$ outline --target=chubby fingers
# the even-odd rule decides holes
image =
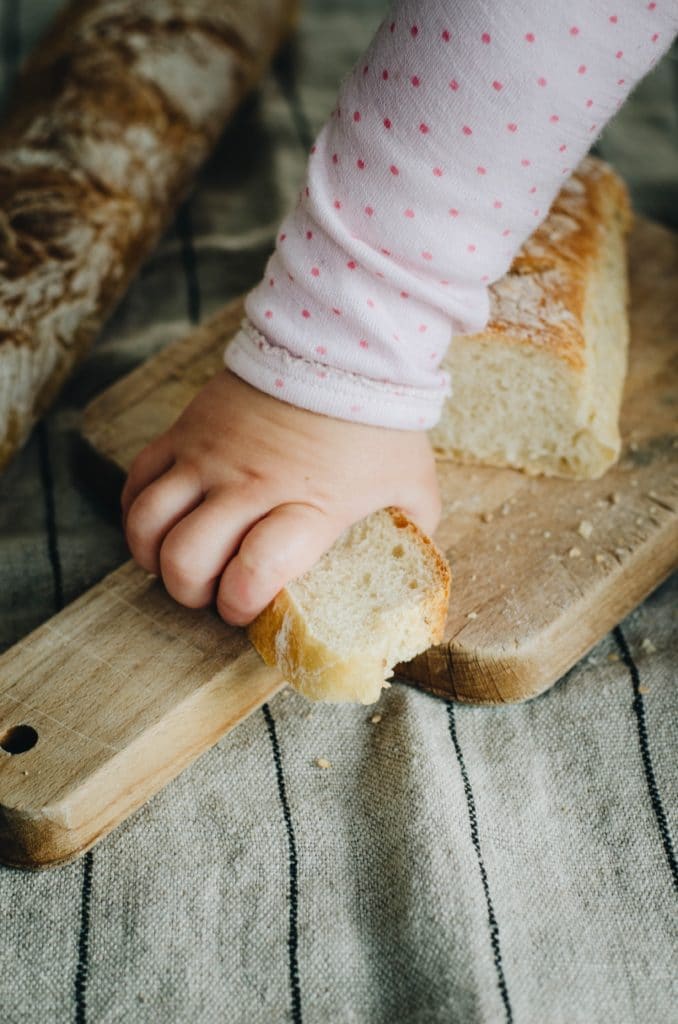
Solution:
[[[333,517],[310,505],[291,503],[276,507],[254,525],[245,536],[236,555],[232,558],[222,575],[217,594],[217,609],[222,618],[230,624],[242,626],[253,620],[286,584],[306,572],[327,551],[349,523]]]
[[[141,491],[164,473],[171,467],[174,461],[174,455],[169,437],[165,434],[156,439],[141,450],[133,461],[120,497],[123,527],[125,530],[127,517],[131,506]]]
[[[223,489],[209,494],[201,504],[178,522],[166,535],[160,548],[159,557],[161,575],[168,592],[183,605],[193,608],[204,607],[213,600],[218,580],[229,560],[237,550],[243,537],[265,511],[252,495],[244,494],[235,489]]]
[[[156,574],[160,573],[159,552],[163,539],[173,526],[195,507],[203,497],[202,489],[197,475],[184,466],[174,465],[170,470],[154,480],[139,493],[127,510],[124,526],[127,543],[134,558],[147,571]]]
[[[424,496],[419,500],[405,499],[397,506],[427,534],[433,536],[440,522],[442,509],[442,503],[437,490]]]
[[[442,510],[442,504],[436,472],[432,461],[430,466],[425,467],[425,472],[420,480],[403,490],[398,499],[394,503],[426,533],[430,535],[434,534],[440,522]]]

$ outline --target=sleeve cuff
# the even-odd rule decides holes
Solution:
[[[428,430],[438,422],[445,399],[450,392],[450,378],[445,371],[438,371],[439,386],[435,389],[401,386],[394,382],[376,380],[335,368],[294,355],[285,348],[271,344],[245,317],[240,329],[224,350],[224,365],[239,377],[256,388],[281,400],[316,413],[370,425],[409,430]]]

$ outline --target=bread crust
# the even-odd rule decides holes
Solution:
[[[394,665],[384,665],[380,657],[361,650],[349,659],[339,657],[313,635],[307,627],[303,612],[297,605],[289,591],[285,587],[248,627],[249,638],[267,665],[277,665],[283,675],[298,691],[311,700],[350,701],[371,704],[377,700]],[[438,587],[427,595],[421,606],[420,613],[426,628],[426,643],[419,649],[407,653],[410,658],[427,648],[442,641],[447,617],[451,579],[449,566],[431,539],[399,509],[387,508],[388,513],[397,529],[405,531],[410,541],[425,550],[426,557],[433,565]]]
[[[632,222],[632,211],[627,188],[621,178],[603,161],[593,157],[586,157],[566,182],[554,201],[547,217],[526,241],[516,255],[507,275],[490,287],[490,318],[486,328],[477,334],[464,336],[465,343],[477,339],[549,350],[549,354],[569,365],[572,370],[582,370],[586,367],[589,342],[583,333],[589,280],[604,243],[604,226],[614,217],[620,217],[624,234],[629,233]],[[539,295],[533,302],[534,307],[527,316],[525,306],[516,303],[511,296],[525,287],[521,278],[531,276]],[[572,315],[567,319],[558,319],[552,311],[566,309]]]
[[[298,0],[236,0],[221,4],[198,0],[72,0],[25,63],[0,127],[0,469],[25,439],[128,286],[129,281],[158,240],[236,106],[260,76],[271,55],[295,23]]]

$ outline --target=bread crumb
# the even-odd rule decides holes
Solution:
[[[653,653],[657,650],[651,639],[646,637],[643,640],[641,644],[641,649],[648,653]]]
[[[23,774],[24,776],[28,776],[29,773],[28,770],[23,770]]]
[[[610,662],[616,662],[620,660],[619,655],[616,653],[612,653],[608,654],[607,659]]]
[[[492,512],[483,512],[480,517],[482,521],[487,523],[493,520],[494,516]]]
[[[568,553],[569,557],[573,558],[581,556],[581,551],[577,546],[570,548]]]
[[[589,539],[593,532],[593,526],[589,520],[583,520],[579,523],[578,530],[579,535],[585,539]]]
[[[644,522],[643,518],[639,516],[640,517],[636,517],[635,522],[636,526],[641,526]]]
[[[475,581],[477,578],[477,574],[473,574],[470,579],[472,580],[470,581]]]
[[[331,767],[331,762],[327,758],[323,757],[317,757],[314,762],[316,766],[322,769],[326,769]]]
[[[551,536],[551,531],[546,530],[546,531],[543,532],[543,537],[546,538],[550,538]]]
[[[643,695],[650,693],[650,688],[646,686],[639,686],[638,688],[638,692]]]
[[[595,555],[595,559],[596,563],[602,563],[605,561],[605,557],[602,553],[598,553]]]
[[[608,499],[611,504],[618,504],[620,501],[620,496],[618,492],[614,492],[609,495],[609,499]]]
[[[474,611],[472,611],[466,614],[468,619],[473,619],[477,618],[478,613]]]
[[[381,713],[374,713],[369,720],[372,724],[378,724],[382,721],[382,717],[383,717]]]

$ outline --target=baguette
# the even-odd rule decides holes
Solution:
[[[286,586],[248,628],[249,637],[267,665],[277,665],[283,677],[308,699],[336,702],[353,701],[368,705],[377,701],[395,665],[408,660],[442,640],[449,602],[450,568],[431,540],[399,510],[388,509],[376,512],[349,528],[311,570]]]
[[[290,32],[297,14],[296,0],[72,0],[26,62],[0,130],[0,470],[45,411],[164,230],[236,106],[262,74],[273,52]]]
[[[453,338],[444,364],[452,376],[452,392],[430,437],[438,458],[519,469],[528,474],[581,479],[599,478],[619,458],[621,443],[618,421],[627,366],[628,330],[625,236],[630,227],[631,213],[626,187],[604,162],[588,156],[564,185],[545,220],[518,252],[508,274],[490,288],[491,316],[485,331]]]

